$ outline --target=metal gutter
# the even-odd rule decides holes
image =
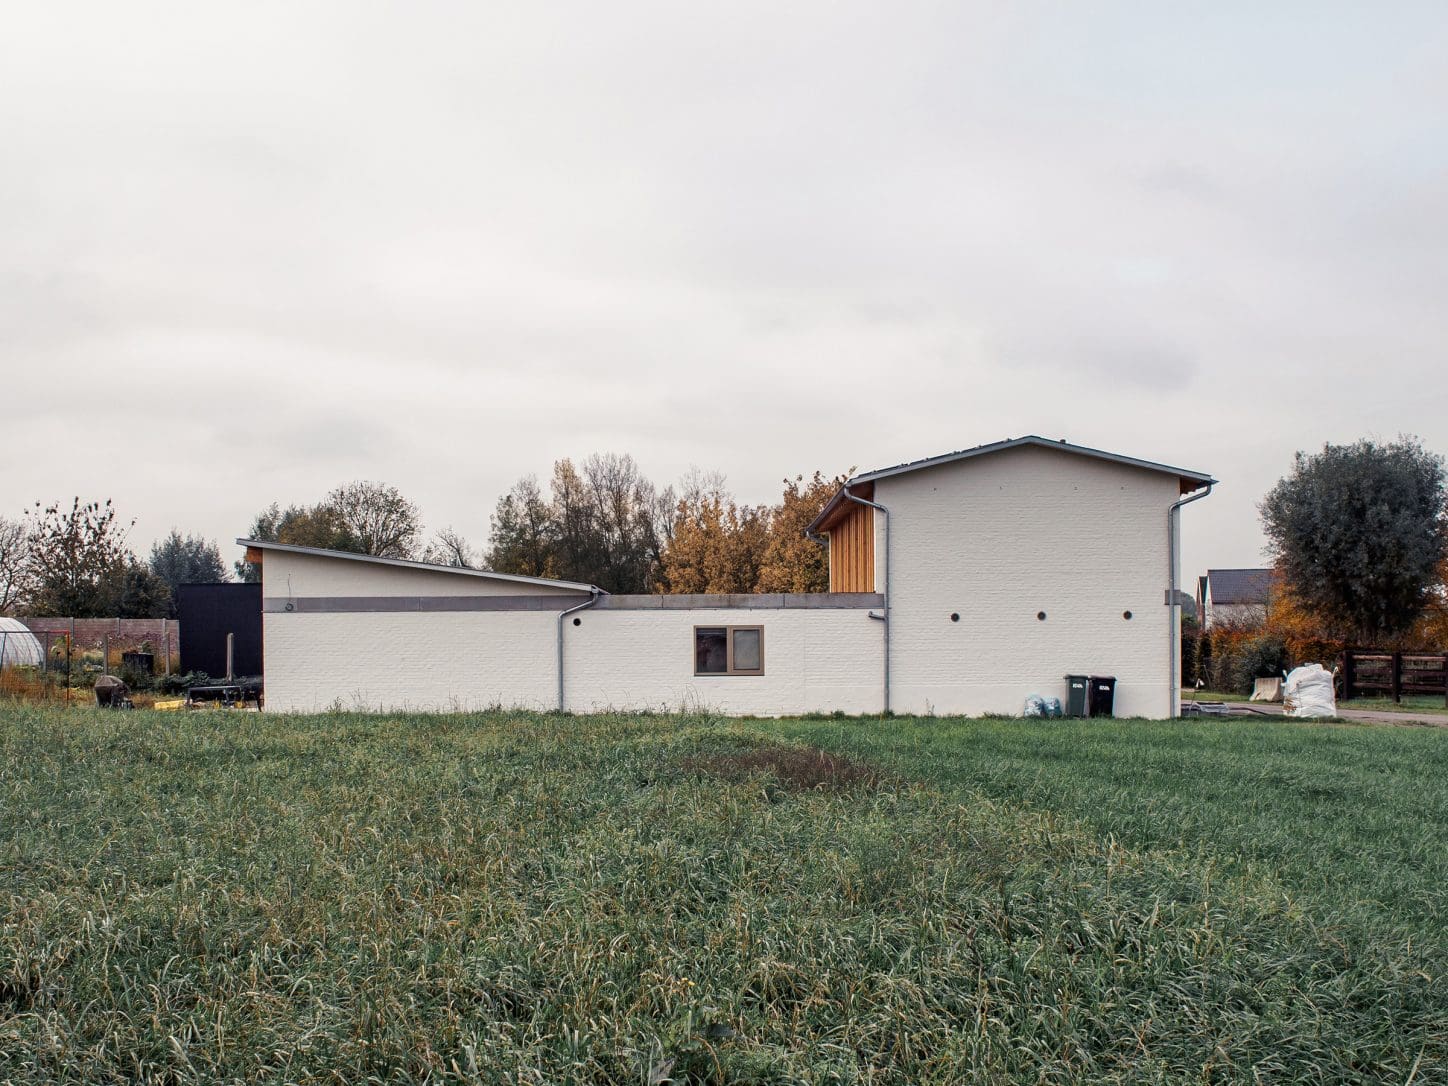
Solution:
[[[557,710],[561,713],[565,708],[564,663],[564,619],[576,612],[592,607],[604,593],[596,587],[591,590],[590,598],[584,602],[558,612],[556,624],[557,674]]]
[[[1216,481],[1209,480],[1204,489],[1179,499],[1170,506],[1167,513],[1168,541],[1168,568],[1169,576],[1166,600],[1168,607],[1169,680],[1168,692],[1169,700],[1169,718],[1179,717],[1178,703],[1180,691],[1178,670],[1179,650],[1178,596],[1179,592],[1178,554],[1180,509],[1185,505],[1209,496]]]
[[[888,508],[877,502],[859,497],[851,492],[847,482],[841,492],[847,500],[880,512],[884,517],[885,534],[884,549],[885,571],[882,595],[881,613],[869,612],[869,617],[883,622],[883,713],[888,715],[891,711],[891,668],[890,593],[890,581],[892,565],[890,546],[890,528],[891,520]]]

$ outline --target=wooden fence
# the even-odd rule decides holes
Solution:
[[[1395,702],[1400,702],[1403,696],[1443,696],[1448,707],[1448,653],[1413,653],[1350,649],[1344,652],[1341,671],[1343,685],[1342,698],[1347,700],[1366,695],[1390,696]]]

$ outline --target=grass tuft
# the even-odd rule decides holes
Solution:
[[[679,763],[685,772],[706,774],[732,781],[741,781],[760,774],[771,777],[783,788],[792,792],[859,789],[873,789],[879,787],[884,778],[880,768],[812,746],[788,746],[772,744],[738,752],[686,757]]]

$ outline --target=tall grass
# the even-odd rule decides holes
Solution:
[[[778,734],[864,755],[966,797],[977,794],[1075,819],[1135,850],[1182,853],[1197,864],[1280,881],[1322,922],[1351,923],[1377,937],[1448,937],[1448,729],[1337,726],[1265,719],[1152,721],[900,720],[887,725],[847,721],[787,721],[771,726]]]
[[[815,1083],[1432,1081],[1445,1057],[1442,931],[1378,942],[1329,919],[1277,873],[1175,843],[1134,845],[1041,803],[1024,804],[969,784],[944,756],[908,753],[934,726],[891,721],[834,733],[848,759],[822,757],[750,725],[695,718],[439,717],[99,714],[29,709],[0,712],[0,1081],[23,1082],[811,1082]],[[1389,776],[1415,758],[1413,748],[1373,748]],[[1437,826],[1403,830],[1431,842]]]

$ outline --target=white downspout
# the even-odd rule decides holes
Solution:
[[[1169,719],[1179,717],[1178,701],[1180,692],[1178,671],[1179,651],[1178,596],[1179,588],[1178,554],[1179,538],[1179,513],[1182,506],[1205,498],[1211,494],[1215,481],[1208,481],[1204,489],[1174,502],[1169,508],[1167,514],[1168,538],[1168,564],[1169,578],[1166,598],[1168,613],[1169,677],[1168,693]]]
[[[557,711],[561,713],[565,710],[564,664],[564,619],[570,615],[593,606],[602,594],[600,589],[593,587],[589,599],[572,607],[562,610],[557,616],[556,644],[557,650]]]

